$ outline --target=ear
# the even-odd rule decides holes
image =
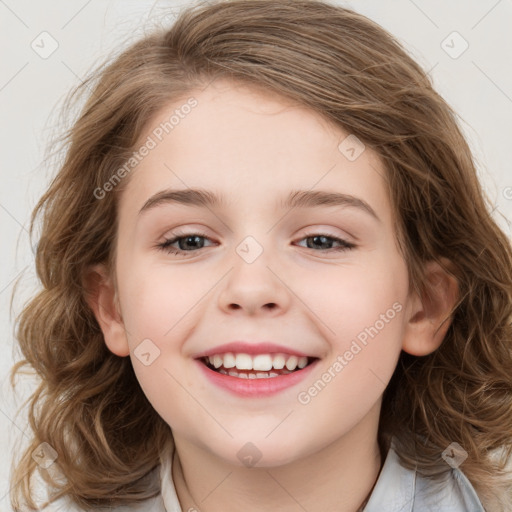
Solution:
[[[425,271],[426,290],[420,297],[416,292],[412,294],[409,311],[409,317],[405,329],[402,347],[404,351],[412,355],[425,356],[435,351],[442,343],[451,323],[451,312],[458,299],[459,291],[457,280],[437,262],[431,261],[426,264]],[[450,262],[443,258],[443,266],[450,268]]]
[[[106,269],[105,265],[96,265],[88,269],[84,278],[86,293],[86,301],[93,312],[103,333],[106,344],[110,351],[119,356],[123,357],[129,355],[129,347],[117,297],[115,286],[113,280]]]

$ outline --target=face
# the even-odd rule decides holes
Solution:
[[[132,172],[120,199],[116,267],[117,291],[125,338],[107,341],[112,352],[130,356],[140,385],[157,412],[171,426],[176,442],[185,441],[238,466],[253,444],[262,455],[260,465],[275,466],[317,452],[354,431],[370,415],[377,423],[381,396],[395,368],[402,345],[408,301],[407,267],[396,246],[391,206],[385,184],[383,165],[371,150],[312,111],[273,96],[226,81],[216,81],[204,90],[191,93],[197,102],[192,108],[181,108],[187,99],[162,108],[140,139],[142,145],[151,138],[156,143]],[[167,134],[160,127],[177,109],[182,114]],[[196,188],[218,198],[218,202],[197,202]]]

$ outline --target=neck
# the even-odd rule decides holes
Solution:
[[[242,510],[249,512],[277,509],[284,512],[295,512],[299,510],[318,511],[355,512],[361,510],[369,496],[376,481],[383,462],[377,440],[378,414],[369,414],[355,428],[320,451],[282,466],[249,468],[237,466],[215,457],[175,436],[175,450],[172,470],[174,484],[183,511],[194,510],[205,512],[223,512],[227,510]]]

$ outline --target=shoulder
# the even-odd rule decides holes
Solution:
[[[158,496],[139,503],[134,503],[129,505],[114,507],[108,507],[94,508],[94,512],[166,512],[161,496]],[[84,509],[76,506],[69,498],[64,497],[50,504],[41,511],[44,512],[91,512],[92,509]]]
[[[39,508],[42,512],[152,512],[181,512],[178,499],[174,490],[171,474],[171,457],[172,453],[167,448],[160,458],[160,462],[147,476],[147,482],[150,487],[160,493],[151,498],[137,502],[133,502],[127,505],[97,507],[91,508],[83,508],[74,503],[69,496],[65,495],[45,506],[43,506],[50,498],[51,491],[37,470],[32,476],[30,485],[34,500]],[[56,465],[51,465],[49,471],[52,471],[52,476],[59,480],[66,480]],[[170,509],[164,501],[163,494],[171,495],[174,500],[170,502],[172,506]]]
[[[163,500],[161,493],[152,498],[138,502],[134,502],[128,505],[123,505],[115,507],[108,507],[82,508],[75,504],[68,496],[64,496],[42,508],[42,503],[48,499],[48,490],[44,493],[39,495],[39,504],[41,512],[92,512],[94,509],[94,512],[167,512]],[[161,469],[159,464],[149,475],[149,479],[159,486],[160,480],[159,478]]]
[[[448,471],[440,481],[435,483],[430,479],[416,475],[415,507],[411,508],[412,512],[433,511],[442,510],[448,512],[484,512],[484,508],[473,487],[465,475],[458,469],[455,468]]]
[[[392,446],[387,455],[385,462],[370,498],[363,512],[436,512],[441,510],[445,512],[485,512],[483,507],[473,487],[465,475],[458,469],[452,468],[435,480],[421,475],[416,470],[406,468],[400,464],[398,456]]]

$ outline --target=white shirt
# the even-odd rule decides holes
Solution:
[[[485,512],[483,507],[474,489],[468,479],[459,469],[451,468],[445,475],[438,485],[434,486],[430,480],[418,474],[416,470],[408,469],[400,465],[397,453],[392,446],[388,452],[385,461],[364,512]],[[116,508],[94,509],[98,511],[133,512],[191,512],[195,509],[183,510],[181,509],[172,478],[172,454],[166,453],[161,459],[161,464],[153,471],[154,477],[159,479],[161,492],[158,496],[140,503]],[[50,512],[84,512],[68,502],[68,498],[62,498],[44,510]]]

